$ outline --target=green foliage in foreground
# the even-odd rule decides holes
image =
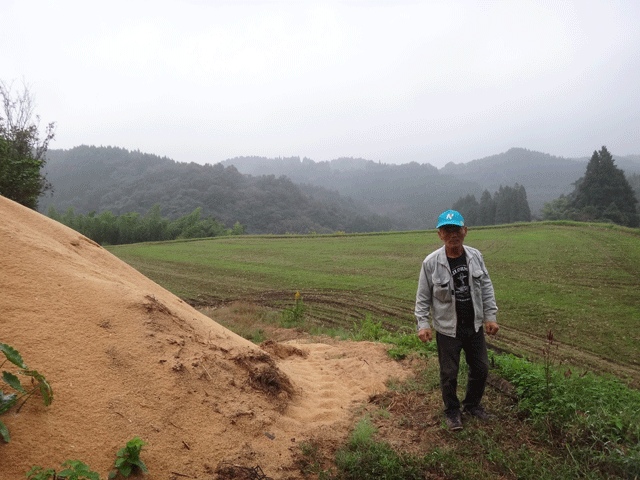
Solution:
[[[54,469],[45,469],[40,466],[35,466],[26,474],[27,480],[100,480],[100,476],[97,472],[90,470],[89,466],[78,460],[68,460],[60,466],[67,467],[58,472]],[[126,477],[139,468],[143,473],[148,473],[146,466],[140,458],[140,454],[142,447],[147,444],[138,437],[127,442],[126,446],[117,452],[117,458],[114,465],[114,469],[109,475],[108,479],[115,479],[120,475]]]
[[[388,444],[374,440],[376,429],[366,417],[358,423],[346,444],[337,451],[335,462],[338,471],[334,474],[320,470],[312,448],[303,449],[303,454],[310,458],[307,467],[314,466],[324,479],[409,478],[423,478],[427,471],[457,479],[482,479],[507,472],[520,479],[551,480],[583,478],[597,480],[613,478],[637,479],[640,474],[640,391],[634,390],[615,379],[587,373],[580,375],[547,362],[535,363],[512,355],[492,354],[495,372],[515,386],[519,399],[515,416],[531,427],[536,436],[528,441],[504,443],[504,439],[514,434],[497,419],[489,428],[467,429],[456,435],[454,444],[446,450],[440,446],[426,447],[424,456],[418,457],[395,452]],[[394,343],[405,336],[387,331],[380,323],[367,319],[354,334],[352,338],[383,341]],[[413,385],[414,389],[426,391],[437,387],[427,375],[420,379],[425,385]],[[531,442],[539,443],[539,447],[532,447]],[[428,352],[419,348],[421,356]]]
[[[91,470],[89,466],[78,460],[68,460],[61,465],[64,467],[68,467],[56,473],[55,469],[45,469],[39,466],[35,466],[26,474],[27,480],[55,480],[59,479],[70,480],[100,480],[98,473]]]
[[[207,238],[232,235],[240,235],[244,233],[245,226],[236,223],[233,228],[228,229],[221,223],[211,217],[204,219],[200,218],[202,209],[198,207],[190,214],[179,218],[174,221],[160,217],[160,205],[155,205],[144,217],[136,212],[129,213],[122,215],[113,215],[109,210],[96,216],[96,212],[92,212],[85,216],[81,214],[76,215],[71,207],[61,216],[51,204],[48,211],[49,217],[73,229],[100,244],[116,245],[152,241],[161,241],[194,238]]]
[[[538,364],[510,355],[496,355],[494,359],[500,374],[516,387],[520,399],[518,407],[549,442],[560,447],[564,446],[585,471],[592,469],[614,473],[622,478],[636,478],[640,473],[640,391],[631,389],[616,379],[598,376],[588,373],[577,375],[568,370],[562,372],[556,367],[549,370],[542,364]],[[547,390],[547,383],[552,387]]]
[[[6,360],[2,362],[1,367],[7,361],[18,367],[17,374],[19,375],[31,377],[32,389],[28,390],[24,388],[19,379],[14,373],[7,371],[2,371],[2,380],[18,393],[6,394],[0,389],[0,414],[5,413],[21,399],[25,398],[23,404],[36,392],[40,392],[46,406],[50,405],[53,399],[53,391],[50,385],[44,376],[38,372],[27,367],[18,351],[6,344],[0,342],[0,351],[5,355]],[[8,430],[4,423],[0,421],[0,435],[5,442],[10,442],[10,435]]]
[[[118,473],[123,476],[126,477],[130,475],[132,471],[138,468],[145,473],[148,473],[146,466],[140,458],[141,449],[146,443],[138,437],[136,437],[128,442],[127,442],[126,446],[117,452],[117,458],[114,464],[114,470],[110,473],[109,478],[112,479],[117,477]]]
[[[373,437],[377,430],[365,417],[357,424],[347,442],[336,454],[335,463],[340,473],[338,478],[348,480],[417,480],[424,479],[424,460],[411,455],[395,452],[388,444],[375,441]]]
[[[424,343],[417,337],[415,328],[409,327],[403,327],[393,332],[384,328],[382,322],[376,322],[371,315],[367,315],[365,319],[359,325],[355,323],[351,339],[358,341],[377,341],[394,345],[387,352],[392,359],[401,360],[411,353],[417,353],[424,356],[427,356],[436,352],[436,346],[435,342]]]

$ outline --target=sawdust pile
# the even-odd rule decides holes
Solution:
[[[301,478],[292,466],[292,454],[303,440],[317,436],[342,441],[348,430],[355,405],[384,390],[387,378],[405,378],[409,370],[390,360],[381,345],[365,342],[277,344],[271,341],[260,348],[214,322],[80,234],[0,196],[0,341],[17,349],[28,366],[43,373],[54,389],[54,402],[46,408],[40,398],[31,398],[18,412],[16,406],[0,418],[10,430],[11,443],[0,442],[0,479],[20,480],[33,465],[58,469],[68,459],[81,460],[106,479],[120,448],[137,435],[148,443],[141,453],[153,479],[217,479],[224,465],[260,466],[265,475],[275,479]],[[5,393],[11,390],[1,381]]]

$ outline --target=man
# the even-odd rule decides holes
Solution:
[[[487,334],[495,335],[499,328],[495,318],[497,310],[492,282],[486,269],[482,255],[477,249],[463,245],[467,230],[460,212],[449,210],[441,214],[437,222],[438,235],[445,245],[426,257],[422,264],[416,298],[415,314],[417,321],[418,336],[422,342],[432,341],[433,337],[430,321],[436,332],[442,395],[445,408],[445,420],[450,430],[462,430],[461,405],[456,392],[461,350],[464,350],[469,372],[466,395],[462,403],[463,411],[482,420],[488,420],[490,416],[481,405],[489,369],[488,357],[483,328],[483,323]]]

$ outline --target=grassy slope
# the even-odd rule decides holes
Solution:
[[[235,300],[253,301],[279,308],[292,304],[294,291],[300,291],[309,310],[311,321],[326,325],[340,324],[348,327],[367,312],[373,313],[375,319],[398,325],[413,326],[412,312],[420,263],[425,256],[440,245],[435,231],[372,235],[334,236],[241,237],[110,247],[111,251],[152,279],[183,298],[208,303]],[[563,347],[559,354],[572,363],[640,380],[640,335],[637,328],[640,322],[640,231],[614,227],[537,223],[470,230],[466,243],[482,250],[494,284],[499,308],[498,319],[503,328],[494,345],[518,352],[537,354],[549,328]]]

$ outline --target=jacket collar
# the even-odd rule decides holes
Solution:
[[[439,249],[437,251],[437,261],[442,264],[448,267],[449,264],[447,258],[445,246],[444,245]],[[467,246],[463,244],[463,248],[466,256],[467,262],[468,263],[471,257],[471,255],[470,251]]]

